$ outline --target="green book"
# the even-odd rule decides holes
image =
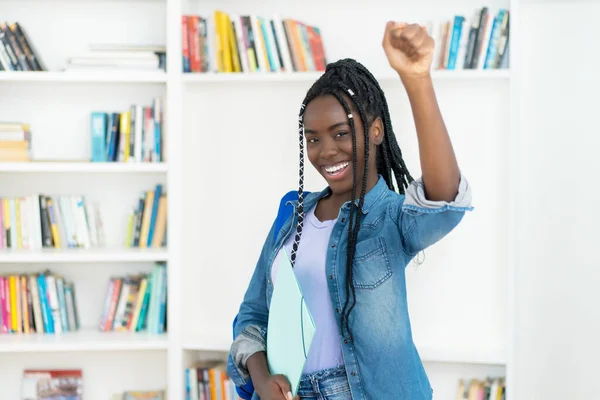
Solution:
[[[270,305],[267,335],[267,358],[271,374],[282,374],[289,380],[292,390],[292,395],[296,397],[305,362],[315,333],[315,326],[314,321],[304,299],[290,261],[285,249],[281,249],[282,256],[277,258],[279,263]]]

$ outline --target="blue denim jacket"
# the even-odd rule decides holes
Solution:
[[[405,275],[405,267],[419,252],[443,238],[460,222],[466,211],[471,209],[471,192],[467,181],[461,176],[458,195],[452,203],[426,200],[422,180],[413,181],[405,195],[399,195],[388,188],[381,176],[379,181],[365,196],[361,226],[358,236],[353,270],[356,304],[349,320],[354,342],[346,334],[341,337],[342,350],[353,399],[396,399],[427,400],[432,398],[432,389],[421,360],[413,341],[408,311]],[[269,306],[274,287],[270,278],[272,263],[286,239],[293,233],[297,218],[296,201],[290,201],[295,210],[279,230],[275,233],[275,224],[271,227],[239,311],[234,329],[234,339],[229,356],[227,372],[237,386],[244,386],[250,378],[245,365],[249,357],[259,351],[266,351],[266,338]],[[349,202],[342,206],[330,238],[326,267],[331,299],[336,312],[337,324],[341,326],[341,313],[346,295],[346,272],[345,263],[349,208]],[[305,196],[305,209],[309,209],[330,192],[326,190]],[[256,393],[251,399],[260,399]]]

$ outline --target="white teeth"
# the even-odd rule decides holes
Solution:
[[[325,170],[329,173],[334,173],[340,170],[341,170],[349,165],[349,162],[344,162],[330,167],[326,167]]]

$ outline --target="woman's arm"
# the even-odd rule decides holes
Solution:
[[[418,78],[407,78],[402,80],[407,92],[414,118],[418,139],[423,182],[427,199],[434,201],[453,201],[457,194],[460,178],[460,173],[451,142],[439,109],[430,75]]]
[[[389,22],[386,26],[383,42],[383,47],[389,62],[392,67],[399,75],[408,95],[413,114],[418,138],[423,181],[428,199],[434,201],[452,201],[456,197],[460,180],[460,173],[451,142],[439,109],[430,73],[434,48],[434,41],[424,28],[416,24],[397,23]]]

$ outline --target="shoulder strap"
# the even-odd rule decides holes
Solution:
[[[283,225],[287,220],[290,216],[293,210],[293,207],[285,204],[289,201],[293,201],[298,199],[298,190],[293,190],[295,191],[290,191],[284,195],[280,201],[278,212],[275,222],[274,240],[277,241],[277,236]],[[306,197],[311,192],[304,191],[303,193]]]

